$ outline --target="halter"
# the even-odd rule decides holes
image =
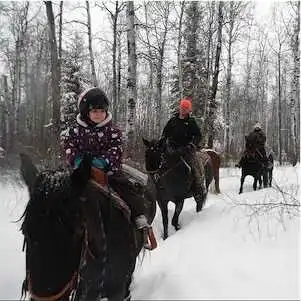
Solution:
[[[40,301],[54,301],[58,300],[62,297],[70,290],[70,291],[74,289],[76,280],[78,279],[78,273],[76,270],[72,276],[70,280],[61,291],[56,294],[52,295],[48,297],[43,297],[35,295],[32,291],[32,290],[30,274],[28,271],[28,290],[32,299]]]

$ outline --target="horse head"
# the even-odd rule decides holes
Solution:
[[[145,154],[145,167],[147,172],[153,172],[158,171],[159,168],[162,161],[162,154],[164,153],[164,149],[165,149],[163,140],[159,140],[155,139],[151,140],[150,141],[144,138],[143,137],[143,142],[146,147]]]
[[[70,293],[76,282],[78,269],[80,263],[82,248],[82,243],[84,235],[82,215],[82,205],[81,196],[89,180],[90,166],[89,162],[85,158],[79,168],[74,171],[69,171],[60,169],[53,171],[47,170],[40,173],[27,155],[21,153],[21,174],[29,190],[30,199],[23,215],[23,219],[21,230],[24,236],[24,244],[26,247],[26,278],[23,285],[24,293],[28,291],[33,299],[46,298],[54,297],[58,299]]]
[[[21,155],[21,173],[28,188],[30,199],[23,214],[22,231],[26,248],[26,278],[23,284],[24,293],[28,292],[33,300],[39,300],[48,298],[52,300],[67,300],[73,291],[77,299],[86,299],[97,300],[105,297],[109,300],[122,299],[129,295],[128,289],[136,261],[136,257],[141,249],[143,243],[139,236],[136,241],[133,226],[120,210],[112,205],[112,201],[108,195],[104,193],[94,181],[90,179],[91,171],[91,161],[90,157],[84,157],[79,167],[74,170],[68,169],[47,170],[40,173],[27,155]]]

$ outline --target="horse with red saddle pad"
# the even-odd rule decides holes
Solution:
[[[29,191],[30,198],[23,215],[21,229],[24,236],[24,248],[26,256],[26,272],[22,290],[25,296],[27,292],[32,300],[54,301],[59,300],[119,300],[130,299],[130,285],[137,257],[143,247],[145,238],[143,231],[139,230],[131,220],[130,211],[123,198],[139,193],[142,197],[146,216],[150,225],[153,221],[156,209],[156,205],[142,185],[123,186],[118,184],[119,178],[108,184],[106,176],[91,167],[91,159],[85,156],[76,169],[65,169],[47,170],[39,172],[29,157],[23,154],[21,158],[21,172]],[[149,241],[150,245],[155,248],[155,241]],[[120,186],[129,188],[123,191]]]

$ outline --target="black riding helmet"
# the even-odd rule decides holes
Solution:
[[[90,110],[95,109],[102,109],[106,111],[108,111],[109,103],[108,97],[106,95],[104,91],[99,88],[94,87],[96,88],[91,88],[86,90],[79,96],[78,103],[78,107],[80,114],[83,119],[86,119]]]

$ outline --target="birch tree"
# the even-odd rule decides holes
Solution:
[[[213,142],[215,129],[214,125],[215,121],[216,110],[217,110],[216,96],[218,85],[219,66],[220,62],[220,58],[222,46],[222,38],[223,16],[223,7],[224,3],[220,0],[218,7],[218,23],[217,38],[217,42],[215,60],[215,64],[212,84],[211,91],[211,93],[209,101],[208,124],[208,147],[211,148],[213,147]]]
[[[96,86],[94,87],[98,86],[98,82],[97,81],[95,67],[93,50],[92,45],[92,32],[91,19],[90,10],[89,1],[86,1],[87,20],[88,39],[89,56],[90,62],[91,72],[93,85]]]
[[[291,139],[293,146],[293,157],[294,155],[293,162],[294,166],[300,159],[300,142],[298,138],[300,134],[300,44],[299,40],[300,28],[300,1],[291,3],[293,10],[295,14],[295,18],[293,28],[293,34],[291,38],[291,49],[293,56],[293,68],[292,91],[290,101],[290,111],[291,131]]]
[[[136,81],[136,70],[137,66],[136,55],[136,47],[135,28],[134,19],[135,15],[134,8],[134,1],[127,1],[127,33],[128,55],[128,80],[127,85],[128,91],[127,114],[126,134],[127,136],[127,156],[133,156],[133,151],[135,135],[135,112],[137,96]]]

